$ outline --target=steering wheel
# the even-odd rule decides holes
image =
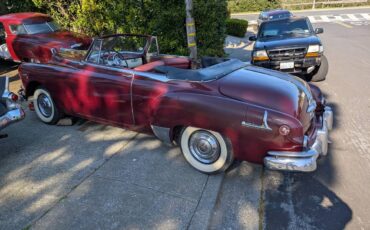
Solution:
[[[123,55],[118,52],[115,52],[115,53],[112,58],[112,61],[114,65],[118,65],[120,66],[122,62],[122,60],[124,61],[126,65],[125,67],[128,68],[129,66],[129,65],[127,61]]]

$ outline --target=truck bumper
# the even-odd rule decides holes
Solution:
[[[291,60],[273,61],[275,60],[263,61],[259,61],[253,62],[254,65],[266,68],[275,70],[292,74],[308,74],[312,72],[317,65],[318,67],[321,63],[321,57],[317,57],[313,58],[304,58]],[[292,69],[280,69],[280,63],[282,62],[294,62],[294,68]]]
[[[2,116],[0,118],[0,130],[6,127],[11,124],[21,120],[24,119],[25,115],[25,114],[22,108],[17,108],[12,110],[11,110],[6,113]]]
[[[269,169],[274,170],[293,171],[306,172],[310,172],[316,170],[317,166],[316,159],[321,155],[326,156],[328,149],[328,136],[329,132],[332,128],[333,122],[333,113],[330,107],[326,106],[322,118],[322,127],[318,130],[316,135],[316,139],[314,143],[311,147],[304,151],[300,152],[276,151],[268,151],[267,155],[264,159],[264,165]]]

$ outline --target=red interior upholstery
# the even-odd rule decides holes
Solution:
[[[139,66],[135,68],[134,69],[134,70],[144,72],[148,72],[152,71],[155,67],[165,65],[165,62],[161,61],[155,61],[153,62],[152,62]]]
[[[179,68],[187,69],[190,68],[190,60],[187,58],[180,57],[178,58],[166,58],[162,59],[166,66],[171,66]]]

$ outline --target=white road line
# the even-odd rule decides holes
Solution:
[[[351,18],[351,21],[359,21],[359,19],[353,14],[345,14],[347,15],[350,20]]]
[[[346,20],[341,17],[342,16],[337,15],[335,16],[334,16],[336,21],[344,21]]]
[[[322,15],[320,16],[323,22],[330,22],[331,21],[328,16],[329,15]]]
[[[311,23],[315,23],[316,21],[315,17],[313,16],[308,16],[309,19]]]
[[[360,14],[364,19],[369,20],[370,20],[370,15],[365,13],[361,13],[363,14]]]

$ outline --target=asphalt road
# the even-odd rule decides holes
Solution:
[[[330,135],[331,142],[327,156],[319,159],[318,170],[313,173],[285,173],[268,171],[259,166],[244,163],[234,168],[226,175],[212,222],[214,228],[229,229],[237,228],[260,229],[370,229],[370,116],[370,26],[366,23],[330,23],[315,24],[315,27],[323,27],[325,31],[321,36],[325,49],[325,54],[328,58],[330,69],[326,81],[317,83],[324,93],[335,114],[334,128]],[[235,53],[231,45],[227,51],[235,57],[248,60],[250,46],[235,46]],[[370,10],[361,9],[361,11],[369,14]]]
[[[26,227],[37,229],[95,228],[114,229],[124,226],[128,228],[195,229],[207,226],[209,211],[213,210],[209,225],[213,229],[370,229],[370,121],[370,25],[366,23],[330,23],[314,24],[325,29],[325,33],[321,35],[330,67],[329,74],[326,81],[317,84],[324,92],[335,113],[334,129],[330,135],[332,142],[327,157],[320,159],[317,171],[313,173],[284,173],[265,170],[262,166],[243,162],[235,162],[225,176],[220,190],[221,178],[198,173],[185,162],[178,148],[168,147],[151,137],[116,128],[88,123],[79,123],[69,127],[48,126],[40,123],[32,112],[27,111],[27,119],[4,130],[11,136],[0,141],[0,229],[20,229]],[[249,60],[251,47],[246,38],[239,42],[232,38],[226,51],[234,57]],[[0,68],[0,73],[12,76],[11,86],[16,89],[19,84],[13,65],[8,63]],[[370,13],[369,9],[362,9],[356,13]],[[215,195],[219,190],[218,198],[214,207]],[[341,13],[353,13],[350,9]]]
[[[350,14],[354,14],[369,13],[370,11],[370,7],[363,7],[359,8],[352,8],[344,9],[340,8],[326,9],[308,10],[298,11],[293,11],[294,14],[298,16],[310,16],[329,15],[333,15]],[[237,18],[244,19],[249,21],[252,20],[256,20],[259,14],[260,13],[237,13],[232,15],[233,18]]]

